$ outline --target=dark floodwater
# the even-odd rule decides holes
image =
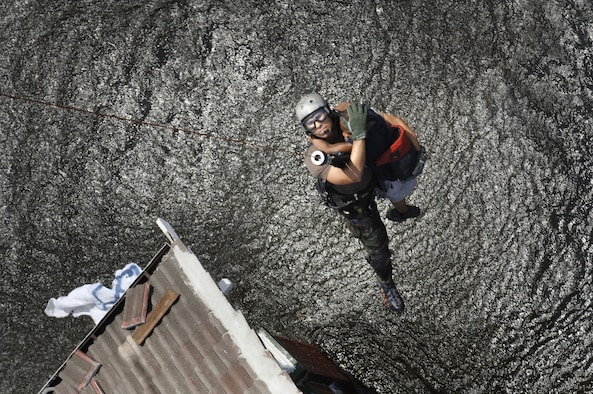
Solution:
[[[168,220],[215,278],[230,277],[236,284],[231,300],[254,327],[263,326],[275,333],[320,344],[341,366],[381,393],[471,392],[548,393],[593,392],[592,271],[593,9],[589,1],[400,1],[304,2],[210,1],[103,2],[90,0],[52,4],[26,1],[0,2],[0,220],[0,341],[0,392],[37,392],[92,326],[90,318],[49,319],[42,312],[48,300],[84,283],[111,282],[113,272],[132,260],[143,266],[166,240],[154,224],[158,216]],[[431,157],[411,201],[423,209],[423,217],[405,224],[388,223],[396,278],[408,305],[404,316],[391,315],[383,308],[372,273],[336,215],[320,206],[299,154],[306,147],[292,111],[298,96],[315,88],[334,102],[363,98],[375,108],[402,116],[413,126]],[[98,116],[69,107],[121,117]],[[28,98],[58,105],[21,100]],[[133,118],[150,124],[121,120]]]

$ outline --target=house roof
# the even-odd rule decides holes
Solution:
[[[176,392],[215,393],[300,393],[287,373],[283,371],[240,312],[234,309],[195,255],[182,243],[171,228],[164,221],[171,244],[162,248],[120,300],[70,356],[41,392],[78,393],[172,393]]]

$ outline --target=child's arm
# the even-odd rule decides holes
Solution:
[[[347,142],[340,142],[332,144],[322,139],[316,138],[311,138],[311,142],[315,148],[324,152],[328,154],[334,154],[340,152],[350,152],[352,148],[352,144]]]

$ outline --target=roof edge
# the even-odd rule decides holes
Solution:
[[[268,388],[271,393],[300,393],[288,373],[282,370],[270,352],[266,349],[253,329],[249,326],[242,313],[233,308],[210,275],[203,267],[199,260],[179,239],[171,243],[171,248],[177,261],[186,277],[189,286],[194,292],[206,305],[212,311],[212,315],[226,330],[233,341],[241,350],[241,354],[249,367],[253,369]]]

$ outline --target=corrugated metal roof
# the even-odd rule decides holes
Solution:
[[[233,308],[194,255],[179,239],[172,241],[170,250],[155,262],[154,270],[145,270],[133,286],[143,286],[148,283],[151,289],[148,316],[145,323],[128,330],[121,327],[124,322],[123,304],[126,296],[105,318],[63,365],[58,374],[59,382],[53,389],[58,393],[78,393],[81,388],[84,393],[248,393],[298,393],[299,391],[287,373],[282,371],[271,355],[264,347],[255,332],[251,329],[241,313]],[[180,295],[171,306],[163,304],[162,316],[152,315],[159,319],[146,338],[139,341],[133,333],[149,323],[153,312],[158,313],[157,306],[169,290]]]

